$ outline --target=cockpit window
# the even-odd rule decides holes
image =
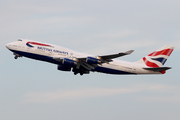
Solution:
[[[20,39],[18,39],[18,41],[23,41]]]

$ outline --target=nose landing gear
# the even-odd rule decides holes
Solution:
[[[15,57],[14,55],[14,59],[17,59],[19,57],[23,57],[21,55],[14,53]]]
[[[19,57],[17,55],[13,58],[17,59]]]

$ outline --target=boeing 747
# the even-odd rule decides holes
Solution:
[[[15,56],[14,58],[16,59],[20,57],[25,57],[33,59],[52,63],[57,65],[57,69],[61,71],[70,71],[74,72],[74,76],[75,75],[79,73],[81,75],[85,74],[89,74],[91,72],[99,72],[109,74],[115,74],[119,75],[126,74],[163,74],[171,67],[163,67],[163,66],[170,55],[174,49],[174,47],[168,46],[166,46],[156,51],[155,51],[139,60],[139,61],[134,62],[130,62],[119,60],[114,60],[114,58],[116,58],[131,54],[134,50],[130,50],[126,52],[116,53],[118,54],[104,55],[98,55],[96,56],[82,53],[69,49],[60,46],[44,43],[31,40],[23,39],[18,39],[17,41],[7,44],[6,46],[9,50],[13,52]]]

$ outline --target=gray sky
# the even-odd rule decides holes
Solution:
[[[7,120],[62,120],[110,120],[108,119],[117,120],[121,119],[126,120],[179,120],[180,102],[179,58],[180,48],[180,6],[180,1],[176,0],[129,0],[125,1],[117,0],[106,1],[98,0],[70,0],[62,1],[58,0],[53,1],[31,0],[32,1],[18,0],[15,1],[9,0],[0,1],[0,34],[0,57],[1,55],[0,64],[0,120]],[[175,49],[171,56],[168,60],[165,65],[173,68],[164,75],[144,75],[130,76],[126,75],[118,76],[96,73],[92,73],[89,75],[79,76],[74,76],[73,73],[63,72],[56,70],[56,65],[24,58],[14,60],[12,53],[5,48],[5,44],[16,40],[19,38],[23,38],[60,45],[66,47],[82,52],[98,55],[105,54],[116,53],[132,49],[136,51],[132,54],[118,59],[130,61],[136,61],[157,49],[165,45],[175,46]]]

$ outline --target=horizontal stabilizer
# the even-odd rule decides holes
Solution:
[[[143,69],[157,72],[165,71],[172,68],[170,67],[157,67],[153,68],[143,68]]]

